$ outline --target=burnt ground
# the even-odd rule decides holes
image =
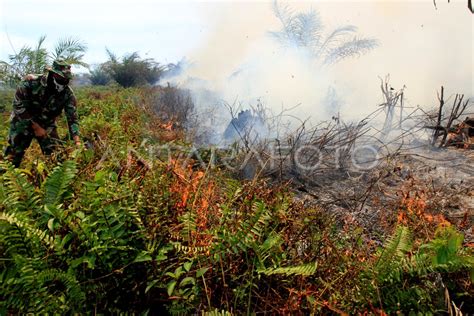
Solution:
[[[375,168],[366,172],[334,170],[320,173],[313,185],[295,185],[296,199],[303,202],[308,206],[321,207],[334,216],[343,226],[363,227],[370,240],[381,241],[397,223],[408,224],[416,232],[431,234],[439,224],[448,224],[454,225],[465,234],[465,244],[474,244],[474,192],[473,188],[474,178],[474,151],[454,148],[444,149],[434,149],[426,147],[404,151],[385,159]]]

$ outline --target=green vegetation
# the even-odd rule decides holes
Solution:
[[[154,85],[158,80],[165,69],[152,59],[142,59],[137,52],[123,56],[121,60],[113,53],[111,51],[107,50],[109,56],[109,60],[91,73],[93,82],[101,78],[102,82],[105,80],[104,75],[107,75],[121,86],[126,88],[140,86],[147,84]]]
[[[0,314],[50,313],[54,314],[117,313],[121,312],[219,315],[260,313],[281,314],[349,314],[417,313],[436,314],[447,310],[445,300],[450,292],[450,305],[472,295],[473,259],[471,248],[463,246],[463,237],[454,227],[444,224],[424,227],[427,234],[414,233],[408,226],[391,226],[387,228],[388,238],[379,246],[369,242],[365,231],[357,227],[343,228],[325,209],[310,208],[295,200],[285,187],[277,187],[260,179],[242,182],[223,170],[183,164],[184,157],[160,152],[150,155],[150,146],[163,144],[170,139],[169,130],[162,125],[168,122],[155,115],[153,104],[165,90],[156,88],[132,88],[92,87],[77,90],[83,136],[89,149],[75,150],[69,145],[51,159],[42,156],[36,143],[28,152],[20,170],[4,162],[0,163],[4,172],[0,177]],[[0,123],[0,138],[5,141],[9,112],[4,111]],[[189,146],[177,132],[172,143]],[[66,135],[66,122],[60,122],[60,135]]]
[[[79,40],[71,37],[58,40],[53,50],[48,52],[44,45],[47,36],[41,36],[38,41],[35,47],[24,46],[17,52],[9,56],[9,61],[0,61],[0,82],[12,87],[15,87],[26,74],[38,74],[43,73],[45,67],[52,64],[53,60],[60,58],[67,60],[70,64],[83,66],[87,67],[87,65],[82,59],[87,48],[85,44]]]

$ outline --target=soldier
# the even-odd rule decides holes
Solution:
[[[77,146],[81,145],[79,134],[79,130],[78,119],[76,111],[76,99],[72,90],[68,85],[72,77],[71,66],[63,60],[59,59],[54,61],[52,67],[46,67],[43,75],[27,75],[18,86],[13,102],[13,108],[11,116],[11,121],[8,139],[8,145],[5,151],[5,158],[10,161],[14,166],[19,167],[26,150],[30,145],[33,138],[36,138],[44,155],[51,155],[59,139],[55,122],[57,118],[64,109],[67,119],[70,137],[72,138]]]

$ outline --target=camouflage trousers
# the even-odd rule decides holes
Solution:
[[[8,140],[8,145],[5,150],[4,155],[5,159],[9,160],[15,167],[19,167],[26,151],[35,137],[38,142],[44,155],[51,155],[59,143],[59,137],[56,126],[42,127],[46,129],[48,136],[41,138],[35,136],[29,121],[19,120],[13,117],[10,126]]]

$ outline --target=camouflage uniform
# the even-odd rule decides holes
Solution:
[[[18,168],[27,148],[29,147],[33,138],[37,139],[44,154],[49,155],[53,152],[55,146],[59,138],[56,125],[56,119],[64,109],[66,115],[69,128],[69,133],[72,138],[79,135],[79,130],[78,119],[76,109],[76,99],[72,90],[67,83],[72,76],[70,72],[70,66],[62,61],[55,61],[52,68],[46,68],[47,71],[42,75],[27,75],[17,88],[13,102],[13,109],[11,115],[11,121],[8,139],[8,145],[5,151],[5,157],[9,160]],[[67,80],[61,91],[54,87],[55,83],[48,83],[48,77],[54,74],[58,74]],[[42,138],[36,137],[32,127],[33,121],[47,131],[47,136]]]

